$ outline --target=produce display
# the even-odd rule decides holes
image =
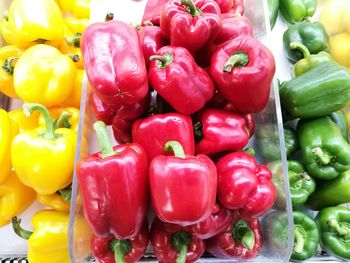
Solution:
[[[136,262],[150,256],[159,262],[180,263],[200,261],[202,257],[241,261],[262,259],[301,261],[310,259],[321,250],[335,259],[350,261],[350,176],[349,108],[350,98],[350,66],[348,53],[350,44],[350,6],[347,1],[315,0],[268,0],[269,13],[267,18],[272,29],[277,22],[289,25],[279,39],[285,60],[292,64],[289,77],[275,81],[279,66],[270,48],[257,35],[255,23],[248,14],[244,0],[145,0],[143,12],[138,18],[139,24],[128,24],[112,12],[106,12],[104,21],[94,21],[90,18],[91,0],[11,0],[0,22],[0,34],[4,43],[0,50],[0,95],[8,99],[10,106],[0,110],[0,227],[10,227],[15,237],[26,241],[28,263],[83,261],[92,256],[100,263]],[[40,207],[27,223],[22,217],[34,204]]]

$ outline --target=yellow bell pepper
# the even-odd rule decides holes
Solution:
[[[64,21],[65,24],[68,28],[73,34],[79,33],[83,33],[88,26],[89,24],[89,19],[80,19],[69,17],[71,18],[65,18]]]
[[[326,1],[322,1],[321,11],[320,16],[320,21],[323,25],[330,36],[346,31],[350,32],[350,0],[328,0]]]
[[[64,102],[62,104],[63,107],[71,107],[80,108],[81,96],[82,88],[83,84],[84,70],[79,69],[77,72],[76,77],[74,83],[74,87],[72,92],[68,99]]]
[[[73,16],[77,18],[89,18],[90,16],[90,10],[91,0],[59,0],[55,1],[58,2],[60,7],[63,12]]]
[[[17,215],[20,214],[30,206],[35,200],[36,194],[34,190],[30,188],[23,185],[14,172],[11,172],[10,176],[0,185],[0,228],[10,223],[12,218]]]
[[[64,188],[71,184],[74,163],[77,135],[73,130],[65,128],[54,129],[54,124],[48,111],[43,105],[37,104],[24,104],[23,108],[26,114],[30,114],[34,111],[38,110],[42,113],[45,119],[46,129],[41,127],[30,131],[25,131],[15,137],[12,143],[11,152],[11,158],[13,167],[21,181],[26,185],[33,188],[39,194],[47,195],[55,193],[59,190]]]
[[[8,45],[12,45],[14,44],[13,35],[10,29],[10,25],[8,19],[8,12],[4,12],[4,16],[3,18],[0,22],[0,33],[3,38]]]
[[[342,65],[346,67],[350,67],[350,32],[344,32],[339,34],[331,36],[329,39],[330,51],[330,53],[333,57],[335,61]]]
[[[64,23],[62,14],[60,8],[54,0],[13,0],[10,6],[8,16],[9,30],[12,34],[13,42],[15,46],[26,48],[35,44],[44,44],[42,43],[50,44],[55,46],[62,41],[64,32]]]
[[[14,121],[16,122],[18,126],[20,131],[27,130],[31,130],[37,128],[38,126],[40,114],[39,112],[35,112],[29,116],[26,116],[23,110],[24,109],[18,109],[8,112],[9,117]]]
[[[63,41],[59,44],[59,50],[64,54],[65,54],[70,57],[78,69],[84,69],[84,66],[82,57],[82,53],[80,47],[80,43],[81,33],[77,33],[75,34],[70,31],[68,27],[69,26],[65,26],[65,37]]]
[[[73,90],[77,70],[72,60],[68,57],[64,55],[57,49],[51,46],[41,44],[28,48],[22,55],[18,61],[14,70],[13,80],[16,93],[24,102],[39,103],[44,105],[47,107],[59,105],[69,97]]]
[[[65,200],[64,199],[59,193],[55,193],[50,195],[45,195],[37,194],[37,199],[40,203],[49,207],[55,210],[56,211],[68,213],[70,209],[70,202]]]
[[[15,91],[13,84],[13,74],[15,65],[23,52],[23,51],[15,46],[11,45],[9,45],[1,48],[0,49],[0,67],[1,65],[0,74],[0,91],[6,95],[7,96],[12,98],[16,98],[18,97]]]
[[[1,183],[6,180],[6,179],[10,174],[12,167],[10,155],[9,153],[11,148],[11,144],[14,138],[17,134],[19,132],[17,124],[12,120],[10,118],[8,114],[5,110],[1,109],[0,110],[0,183]]]
[[[66,125],[61,125],[60,127],[68,128],[76,132],[77,134],[78,130],[79,122],[79,117],[80,113],[79,109],[72,107],[62,108],[64,107],[54,107],[49,109],[49,112],[52,118],[55,122],[57,122],[59,118],[64,111],[70,114],[69,119],[66,119],[64,123]],[[39,118],[39,127],[45,127],[45,120],[43,115],[42,114]]]

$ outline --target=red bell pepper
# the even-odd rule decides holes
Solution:
[[[137,261],[144,255],[148,245],[149,241],[149,237],[148,224],[144,223],[139,233],[135,236],[125,240],[120,240],[116,239],[113,235],[106,237],[100,237],[93,235],[91,242],[91,249],[92,253],[97,260],[101,263],[132,263]]]
[[[201,257],[205,250],[205,245],[204,241],[200,239],[193,235],[190,228],[168,223],[163,222],[156,217],[152,224],[150,232],[150,239],[156,256],[159,262],[166,263],[175,263],[195,262]]]
[[[242,150],[248,143],[250,135],[249,135],[245,119],[242,115],[236,113],[232,113],[216,109],[205,109],[200,115],[197,122],[195,124],[195,133],[199,141],[196,146],[196,153],[210,155],[226,151]]]
[[[210,40],[215,37],[221,26],[220,14],[221,14],[220,8],[214,0],[169,0],[165,6],[161,14],[160,23],[161,32],[166,39],[169,39],[172,46],[180,46],[186,48],[192,53],[204,46]]]
[[[167,44],[167,42],[162,36],[160,29],[160,27],[156,26],[142,26],[138,31],[139,37],[145,60],[145,61],[147,68],[151,62],[150,58],[151,56],[156,54],[156,53],[159,49]]]
[[[205,220],[198,223],[194,225],[190,226],[191,231],[193,235],[201,239],[208,239],[216,235],[221,232],[228,227],[231,223],[233,215],[232,211],[223,207],[218,203],[216,203],[212,212]]]
[[[233,0],[233,6],[231,10],[229,11],[232,13],[236,15],[238,15],[238,14],[242,16],[244,15],[244,0]]]
[[[275,62],[272,53],[259,40],[249,37],[239,37],[228,41],[221,45],[213,55],[211,61],[210,74],[222,96],[232,103],[236,110],[241,113],[253,113],[260,112],[267,105],[270,93],[271,84],[275,71]]]
[[[155,157],[159,155],[173,155],[173,153],[164,150],[164,145],[169,141],[174,140],[179,142],[183,147],[185,154],[194,155],[195,151],[194,135],[192,123],[192,119],[188,116],[176,113],[168,113],[166,114],[157,114],[144,119],[140,119],[134,122],[132,129],[133,142],[140,144],[144,149],[146,151],[149,162]]]
[[[217,162],[218,184],[218,197],[221,204],[227,208],[237,210],[244,216],[252,216],[257,217],[262,215],[272,207],[276,198],[276,193],[275,188],[271,180],[272,176],[271,172],[265,165],[257,164],[254,157],[244,152],[233,152],[223,157]]]
[[[106,127],[103,122],[98,121],[94,125],[99,143],[102,151],[84,158],[78,162],[77,173],[80,189],[83,197],[84,211],[85,216],[95,234],[101,237],[106,237],[111,233],[118,239],[127,239],[136,236],[139,232],[144,221],[147,212],[149,196],[148,179],[148,164],[146,154],[142,147],[136,144],[128,144],[112,147],[111,143],[108,137]]]
[[[136,30],[132,26],[120,21],[110,21],[106,22],[93,24],[87,27],[82,36],[81,47],[87,76],[94,91],[104,103],[114,105],[134,103],[141,100],[147,95],[148,89],[147,71],[142,50]]]
[[[176,141],[170,141],[165,144],[165,150],[173,150],[175,156],[157,156],[151,162],[149,170],[150,185],[153,208],[156,214],[162,221],[177,224],[184,226],[195,224],[203,220],[210,215],[215,204],[216,198],[217,177],[215,165],[207,156],[203,155],[192,156],[190,155],[185,155],[182,146]]]
[[[147,24],[150,22],[154,25],[160,25],[160,16],[161,12],[166,4],[167,4],[169,0],[148,0],[145,7],[144,12],[142,19],[142,25]]]
[[[233,7],[233,0],[214,0],[218,5],[220,7],[221,13],[226,13],[230,12],[230,11]]]
[[[189,115],[199,110],[210,100],[214,93],[214,85],[207,72],[196,64],[192,56],[189,51],[182,47],[165,46],[158,51],[157,54],[151,57],[152,62],[151,62],[149,70],[149,80],[152,87],[178,112]]]
[[[111,106],[104,103],[101,100],[93,91],[89,95],[89,102],[91,106],[93,112],[97,120],[102,121],[107,125],[111,125],[112,124],[116,109],[119,106]]]
[[[215,236],[207,241],[207,251],[216,257],[228,259],[233,259],[240,260],[253,258],[257,256],[262,247],[263,242],[263,238],[258,218],[246,217],[242,216],[236,210],[230,225],[221,233]]]

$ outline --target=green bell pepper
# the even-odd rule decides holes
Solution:
[[[271,30],[273,28],[276,22],[278,16],[279,6],[279,0],[269,0],[267,1],[269,10],[269,16]]]
[[[262,218],[262,225],[263,233],[267,240],[267,244],[271,252],[272,251],[284,251],[288,246],[288,233],[289,229],[288,228],[289,224],[288,219],[288,215],[286,211],[280,211],[276,210],[269,213]]]
[[[328,207],[321,210],[316,217],[316,221],[320,230],[320,237],[321,235],[320,243],[321,247],[326,251],[328,255],[333,256],[341,260],[350,261],[350,209],[344,207],[338,206],[333,207]]]
[[[311,22],[305,21],[298,24],[292,25],[284,32],[283,37],[283,44],[284,50],[289,60],[294,63],[303,58],[303,54],[300,50],[291,48],[290,43],[297,42],[305,45],[311,54],[316,54],[322,51],[328,51],[329,47],[328,41],[329,37],[324,27],[321,23],[317,22]]]
[[[347,105],[350,101],[350,76],[348,71],[343,67],[335,63],[330,62],[317,65],[305,73],[291,80],[283,82],[279,88],[282,107],[288,114],[290,118],[308,118],[325,116],[331,113],[341,109]]]
[[[305,19],[305,18],[312,17],[314,14],[316,10],[317,6],[317,0],[280,0],[280,10],[285,20],[290,24],[297,23]]]
[[[264,158],[268,160],[279,160],[281,159],[281,155],[279,142],[279,138],[277,128],[273,125],[267,124],[260,127],[260,128],[256,130],[256,139],[258,148]]]
[[[308,198],[315,190],[316,185],[314,179],[309,176],[306,172],[303,165],[299,161],[289,160],[288,163],[288,173],[290,185],[291,198],[292,206],[297,207],[304,204]]]
[[[316,222],[314,220],[312,217],[303,212],[298,210],[293,210],[294,226],[294,244],[293,251],[291,257],[293,261],[305,260],[312,257],[315,254],[320,237]]]
[[[308,71],[317,65],[327,62],[331,62],[334,61],[330,54],[324,51],[322,51],[316,54],[311,55],[307,47],[304,45],[298,42],[293,42],[291,43],[290,44],[290,49],[297,50],[298,50],[302,53],[304,58],[300,60],[293,66],[292,71],[294,76],[299,76]]]
[[[324,180],[332,180],[338,177],[340,173],[344,172],[350,169],[350,146],[346,140],[344,139],[338,126],[328,117],[315,118],[317,119],[299,121],[297,128],[297,132],[303,161],[308,172],[312,176]]]
[[[349,170],[342,173],[335,179],[331,181],[323,182],[321,181],[317,182],[317,186],[315,191],[309,198],[306,204],[309,209],[317,211],[325,207],[337,205],[350,202],[350,170]]]
[[[287,157],[288,157],[295,152],[298,148],[298,143],[296,131],[292,128],[290,127],[284,126],[284,134],[286,153]]]
[[[349,142],[348,133],[348,123],[344,112],[342,111],[344,110],[340,110],[335,112],[334,112],[329,115],[329,116],[333,122],[335,122],[340,129],[343,136],[346,141]]]

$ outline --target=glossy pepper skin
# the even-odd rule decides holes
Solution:
[[[165,6],[161,14],[160,23],[161,32],[165,38],[170,40],[171,46],[180,46],[186,48],[192,53],[193,53],[202,47],[216,35],[220,28],[221,24],[220,16],[221,12],[217,3],[213,0],[170,0]]]
[[[77,71],[76,77],[74,81],[74,84],[73,89],[69,97],[62,103],[60,105],[64,107],[71,107],[80,108],[81,99],[83,83],[84,71],[85,70],[79,69]]]
[[[150,65],[148,76],[151,85],[160,95],[167,102],[178,112],[188,115],[200,110],[210,100],[214,94],[214,85],[207,72],[196,64],[192,56],[189,51],[182,47],[165,46],[158,51],[156,55],[151,57],[152,61]]]
[[[64,198],[59,193],[55,193],[50,195],[45,195],[37,194],[37,201],[38,201],[42,204],[51,208],[56,211],[60,212],[69,213],[70,207],[70,201],[68,200],[64,200]]]
[[[350,236],[350,211],[348,208],[337,206],[321,209],[317,216],[316,221],[318,226],[320,230],[320,244],[322,248],[326,251],[328,255],[335,257],[341,260],[348,261],[350,260],[350,242],[349,244]]]
[[[106,237],[99,237],[94,235],[91,241],[91,247],[92,253],[95,257],[100,263],[113,263],[117,262],[124,263],[131,263],[136,262],[145,254],[149,240],[149,234],[148,227],[147,223],[144,223],[139,233],[135,236],[125,240],[120,240],[116,239],[113,235]]]
[[[263,238],[262,233],[260,227],[260,223],[258,218],[248,217],[241,216],[237,211],[233,211],[234,215],[231,221],[229,226],[222,232],[207,241],[207,251],[211,253],[214,257],[229,259],[235,259],[242,260],[254,258],[258,255],[263,243]]]
[[[115,105],[122,104],[131,104],[139,101],[145,97],[148,91],[147,71],[143,55],[136,29],[121,21],[113,21],[92,24],[84,31],[81,41],[81,46],[86,73],[93,90],[104,103]]]
[[[205,245],[204,241],[194,236],[189,227],[184,227],[179,225],[166,223],[157,218],[155,218],[152,224],[150,232],[150,239],[156,256],[159,262],[170,263],[176,262],[179,263],[191,262],[195,262],[201,257],[205,250]]]
[[[55,129],[53,122],[49,113],[41,104],[24,104],[24,112],[29,115],[33,112],[38,110],[44,115],[46,128],[39,127],[33,130],[24,131],[16,136],[12,142],[11,151],[11,158],[13,167],[22,183],[32,188],[40,194],[52,194],[68,186],[71,182],[74,164],[74,159],[76,148],[77,134],[72,129],[62,128]]]
[[[323,208],[350,202],[350,195],[348,190],[350,186],[350,171],[346,171],[341,173],[337,178],[331,181],[325,181],[327,182],[319,181],[317,182],[317,186],[315,191],[309,198],[306,205],[309,209],[317,211]]]
[[[288,157],[295,152],[299,147],[298,142],[297,135],[296,131],[293,128],[286,126],[284,128],[284,133],[285,145],[286,153],[287,157]]]
[[[38,123],[40,115],[40,113],[39,112],[35,112],[28,117],[25,114],[23,110],[24,109],[17,109],[9,112],[8,113],[9,117],[16,123],[18,127],[20,132],[24,130],[30,130],[34,129],[38,127]]]
[[[216,86],[224,98],[233,104],[237,112],[244,113],[253,113],[260,112],[267,104],[270,93],[271,82],[275,72],[275,62],[272,54],[262,43],[255,39],[250,37],[239,37],[228,41],[221,45],[213,55],[211,61],[210,74]]]
[[[11,172],[5,181],[0,184],[0,227],[2,227],[10,223],[11,223],[11,219],[15,216],[20,214],[32,204],[35,200],[36,195],[33,189],[29,188],[22,184],[15,173],[16,172]]]
[[[313,177],[324,180],[332,180],[338,177],[340,173],[344,172],[350,168],[350,145],[343,137],[339,128],[329,117],[322,117],[307,121],[299,121],[297,129],[302,159],[309,174]]]
[[[300,22],[305,19],[313,16],[317,8],[318,1],[316,0],[280,0],[280,10],[285,20],[290,24],[294,24]]]
[[[18,97],[15,91],[13,84],[13,74],[16,63],[23,52],[24,51],[20,49],[15,46],[11,45],[10,45],[0,48],[0,67],[1,65],[0,74],[0,92],[4,93],[7,96],[11,98],[16,98]]]
[[[242,0],[233,0],[233,6],[230,11],[232,13],[236,15],[240,15],[243,16],[244,14],[244,1]]]
[[[350,100],[350,76],[346,69],[335,63],[330,62],[317,65],[303,74],[291,80],[283,82],[279,88],[281,103],[284,109],[290,116],[290,118],[309,118],[325,116],[346,106]],[[333,90],[330,95],[329,90]]]
[[[101,237],[107,237],[110,233],[119,239],[127,239],[136,235],[140,230],[145,218],[148,207],[148,175],[147,170],[148,166],[146,154],[142,148],[136,144],[128,144],[112,147],[105,126],[103,122],[98,121],[94,125],[102,151],[86,157],[79,161],[77,169],[77,174],[80,188],[82,192],[85,216],[90,226],[93,230],[95,234]]]
[[[145,119],[139,119],[134,122],[132,129],[133,142],[140,144],[146,151],[149,162],[155,157],[159,155],[173,155],[173,153],[165,150],[164,146],[168,141],[173,140],[178,141],[182,146],[185,154],[194,155],[195,151],[194,133],[193,132],[192,119],[188,116],[177,113],[167,113],[165,114],[158,114],[150,116]]]
[[[57,124],[61,126],[61,127],[68,128],[78,133],[78,129],[80,112],[79,109],[72,107],[66,107],[68,108],[60,107],[54,107],[49,109],[49,112],[56,125],[59,120],[59,119],[63,112],[66,112],[69,116],[68,120],[64,120],[62,124]],[[45,119],[43,115],[42,114],[39,118],[38,122],[38,126],[41,127],[45,127]]]
[[[215,164],[205,155],[200,155],[194,156],[185,154],[181,145],[176,141],[168,141],[163,148],[166,150],[173,150],[175,156],[165,156],[161,155],[156,157],[151,161],[149,169],[150,187],[153,207],[156,214],[162,221],[169,223],[178,224],[184,226],[195,224],[203,220],[210,215],[215,204],[216,195],[217,179]],[[191,206],[187,205],[191,202]]]
[[[349,54],[350,50],[349,48],[350,36],[350,32],[346,31],[330,37],[329,41],[330,49],[330,53],[336,62],[348,68],[350,68],[350,64],[349,60],[350,58]]]
[[[229,11],[233,8],[234,2],[233,0],[214,0],[218,5],[220,9],[221,13],[226,13],[231,12]]]
[[[344,111],[342,109],[334,112],[329,115],[329,116],[334,123],[336,123],[340,130],[342,134],[342,135],[347,142],[349,142],[348,127],[348,122]]]
[[[88,26],[89,24],[89,19],[83,18],[81,19],[73,17],[68,17],[63,19],[65,24],[71,32],[75,34],[78,33],[83,33]]]
[[[64,13],[66,13],[78,18],[89,18],[90,16],[90,10],[91,0],[56,0]]]
[[[268,5],[269,12],[269,16],[270,26],[272,30],[277,20],[279,8],[279,0],[269,0],[267,1]]]
[[[5,110],[1,109],[0,110],[0,168],[1,166],[0,173],[0,183],[1,183],[10,175],[12,168],[11,158],[9,153],[11,149],[11,145],[13,140],[18,133],[19,131],[18,126],[15,121],[12,120],[9,115]]]
[[[62,14],[57,3],[53,0],[35,0],[31,1],[21,0],[13,0],[10,6],[8,16],[9,31],[13,34],[11,37],[14,45],[21,48],[25,48],[39,43],[43,44],[44,43],[51,44],[55,46],[63,39],[64,24]]]
[[[84,69],[84,67],[81,49],[80,50],[80,45],[81,33],[74,33],[69,29],[67,25],[64,25],[64,40],[59,43],[58,48],[61,52],[70,58],[78,69]]]
[[[297,260],[301,261],[310,258],[315,254],[320,237],[319,231],[317,227],[316,223],[312,217],[307,214],[303,212],[298,210],[293,210],[294,226],[294,244],[293,251],[291,257],[292,260]]]
[[[297,42],[302,44],[306,46],[311,54],[316,54],[322,51],[328,51],[329,48],[328,39],[329,38],[323,26],[320,22],[311,22],[305,21],[303,22],[289,26],[289,28],[284,32],[283,37],[283,45],[285,53],[288,59],[293,63],[294,63],[303,58],[302,52],[296,49],[292,49],[289,45],[293,42]]]
[[[164,7],[168,2],[168,0],[148,0],[145,7],[142,19],[142,25],[146,24],[150,22],[154,25],[160,25],[160,16],[162,11]]]
[[[0,33],[2,37],[8,45],[12,45],[14,44],[13,35],[11,31],[8,19],[8,15],[7,17],[5,13],[4,16],[0,22]]]
[[[195,131],[198,136],[199,141],[196,146],[196,153],[210,155],[226,151],[242,150],[248,143],[250,135],[246,125],[246,120],[242,115],[215,109],[207,109],[203,111],[195,124]]]
[[[47,45],[39,44],[25,50],[15,66],[13,78],[15,90],[19,98],[21,98],[24,102],[44,104],[47,107],[59,105],[67,99],[72,92],[77,70],[72,60],[68,57],[64,55],[56,48]]]
[[[193,225],[189,226],[191,231],[193,235],[203,240],[208,239],[218,234],[228,227],[232,221],[233,215],[232,211],[223,207],[218,203],[216,203],[211,214],[205,220]]]
[[[242,216],[252,216],[257,217],[262,215],[272,207],[276,198],[275,188],[271,180],[272,176],[271,171],[265,165],[257,164],[254,157],[244,152],[233,152],[221,158],[216,164],[218,176],[218,199],[223,206],[229,209],[238,210]]]

